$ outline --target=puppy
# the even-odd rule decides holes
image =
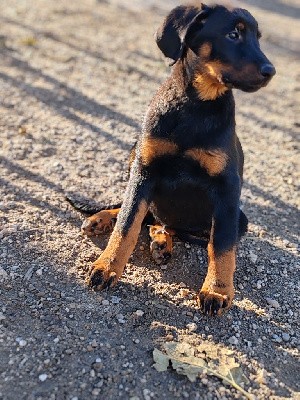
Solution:
[[[249,12],[243,9],[229,9],[219,5],[211,7],[202,4],[201,7],[189,6],[180,6],[171,11],[157,32],[156,39],[158,46],[166,57],[170,59],[173,65],[171,75],[161,86],[152,101],[145,117],[140,138],[131,155],[130,175],[122,207],[98,212],[83,223],[83,229],[87,234],[93,234],[114,228],[106,249],[94,263],[87,281],[92,288],[103,289],[116,284],[136,244],[143,220],[149,212],[154,219],[150,230],[152,255],[160,262],[171,255],[172,248],[172,236],[177,236],[201,242],[206,240],[208,253],[208,271],[199,293],[199,305],[205,314],[215,315],[230,307],[234,296],[234,273],[236,266],[236,252],[239,239],[247,230],[247,219],[239,207],[241,189],[243,178],[243,151],[235,130],[235,105],[232,89],[239,89],[246,92],[254,92],[267,85],[275,73],[275,68],[262,52],[259,45],[260,34],[257,22]]]

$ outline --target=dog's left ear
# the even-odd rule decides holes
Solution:
[[[156,43],[165,56],[173,60],[172,65],[179,59],[181,58],[184,53],[186,42],[186,37],[195,29],[201,29],[203,20],[207,17],[211,9],[211,8],[201,3],[201,7],[189,6],[179,6],[172,10],[156,33]]]

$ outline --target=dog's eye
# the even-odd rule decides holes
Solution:
[[[227,34],[226,37],[233,41],[237,41],[236,40],[240,39],[240,34],[239,32],[235,30],[236,31],[233,31]]]

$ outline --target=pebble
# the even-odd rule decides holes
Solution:
[[[272,299],[270,298],[266,298],[267,303],[271,306],[277,309],[278,307],[279,309],[280,305],[277,300]]]
[[[277,336],[279,335],[273,334],[272,337],[275,342],[279,343],[283,342],[282,341],[281,337]]]
[[[2,312],[0,312],[0,322],[6,318]]]
[[[21,338],[16,338],[16,340],[21,348],[22,347],[23,347],[27,345],[27,341]]]
[[[228,340],[229,343],[233,345],[237,345],[239,342],[239,341],[236,336],[231,336]]]
[[[121,324],[125,324],[126,321],[125,320],[123,315],[122,314],[118,314],[116,317],[119,323]]]
[[[43,382],[48,378],[47,374],[41,374],[39,375],[39,379],[42,383]]]
[[[94,338],[90,344],[93,348],[99,347],[98,346],[98,344],[96,340]]]
[[[282,339],[286,342],[288,342],[290,339],[290,335],[287,333],[283,333],[282,335]]]
[[[110,304],[108,300],[104,299],[103,301],[102,299],[102,305],[104,306],[108,306]]]
[[[114,304],[119,304],[121,300],[121,298],[116,296],[111,296],[111,302]],[[102,303],[103,305],[103,301],[107,301],[107,300],[103,300]],[[109,305],[109,302],[108,300],[108,303],[108,304],[105,305]]]
[[[249,253],[249,257],[251,261],[251,262],[255,264],[257,260],[258,257],[254,252],[250,251]]]
[[[258,280],[256,284],[257,289],[261,289],[262,285],[262,281],[260,280]]]
[[[194,323],[189,323],[186,325],[187,329],[191,332],[195,332],[196,331],[198,327],[196,323],[192,322]]]
[[[9,278],[8,277],[8,275],[6,271],[1,267],[0,268],[0,278],[5,279]]]
[[[38,268],[40,269],[36,270],[36,275],[41,276],[42,276],[43,272],[43,269],[42,268]]]
[[[135,313],[138,317],[142,317],[144,314],[145,313],[141,310],[136,310]]]

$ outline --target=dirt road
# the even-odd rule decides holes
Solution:
[[[297,99],[300,90],[298,41],[300,32],[295,27],[299,11],[296,1],[248,1],[236,3],[251,10],[258,19],[263,32],[262,47],[276,66],[277,75],[268,87],[254,94],[236,93],[237,129],[246,155],[245,180],[242,198],[245,212],[250,220],[249,232],[240,245],[236,278],[236,297],[232,309],[221,318],[208,318],[200,314],[194,297],[205,275],[206,255],[202,249],[177,242],[171,263],[162,267],[154,265],[149,256],[147,232],[143,231],[135,251],[118,286],[109,293],[95,293],[87,289],[84,281],[86,269],[104,248],[108,238],[104,237],[94,242],[80,235],[81,216],[63,199],[66,192],[79,193],[88,198],[107,203],[120,201],[126,186],[128,153],[139,133],[143,115],[152,96],[169,71],[153,40],[153,34],[172,2],[165,2],[163,10],[156,3],[87,0],[83,1],[1,0],[0,64],[0,164],[0,400],[36,399],[79,400],[94,399],[220,399],[243,398],[242,394],[213,376],[205,375],[193,382],[171,370],[159,372],[153,368],[152,350],[172,340],[203,349],[202,357],[213,359],[215,353],[232,355],[248,379],[244,389],[261,399],[297,398],[299,394],[299,277],[298,248],[299,217],[296,188],[299,177],[299,155],[296,148],[296,135],[299,128]]]

